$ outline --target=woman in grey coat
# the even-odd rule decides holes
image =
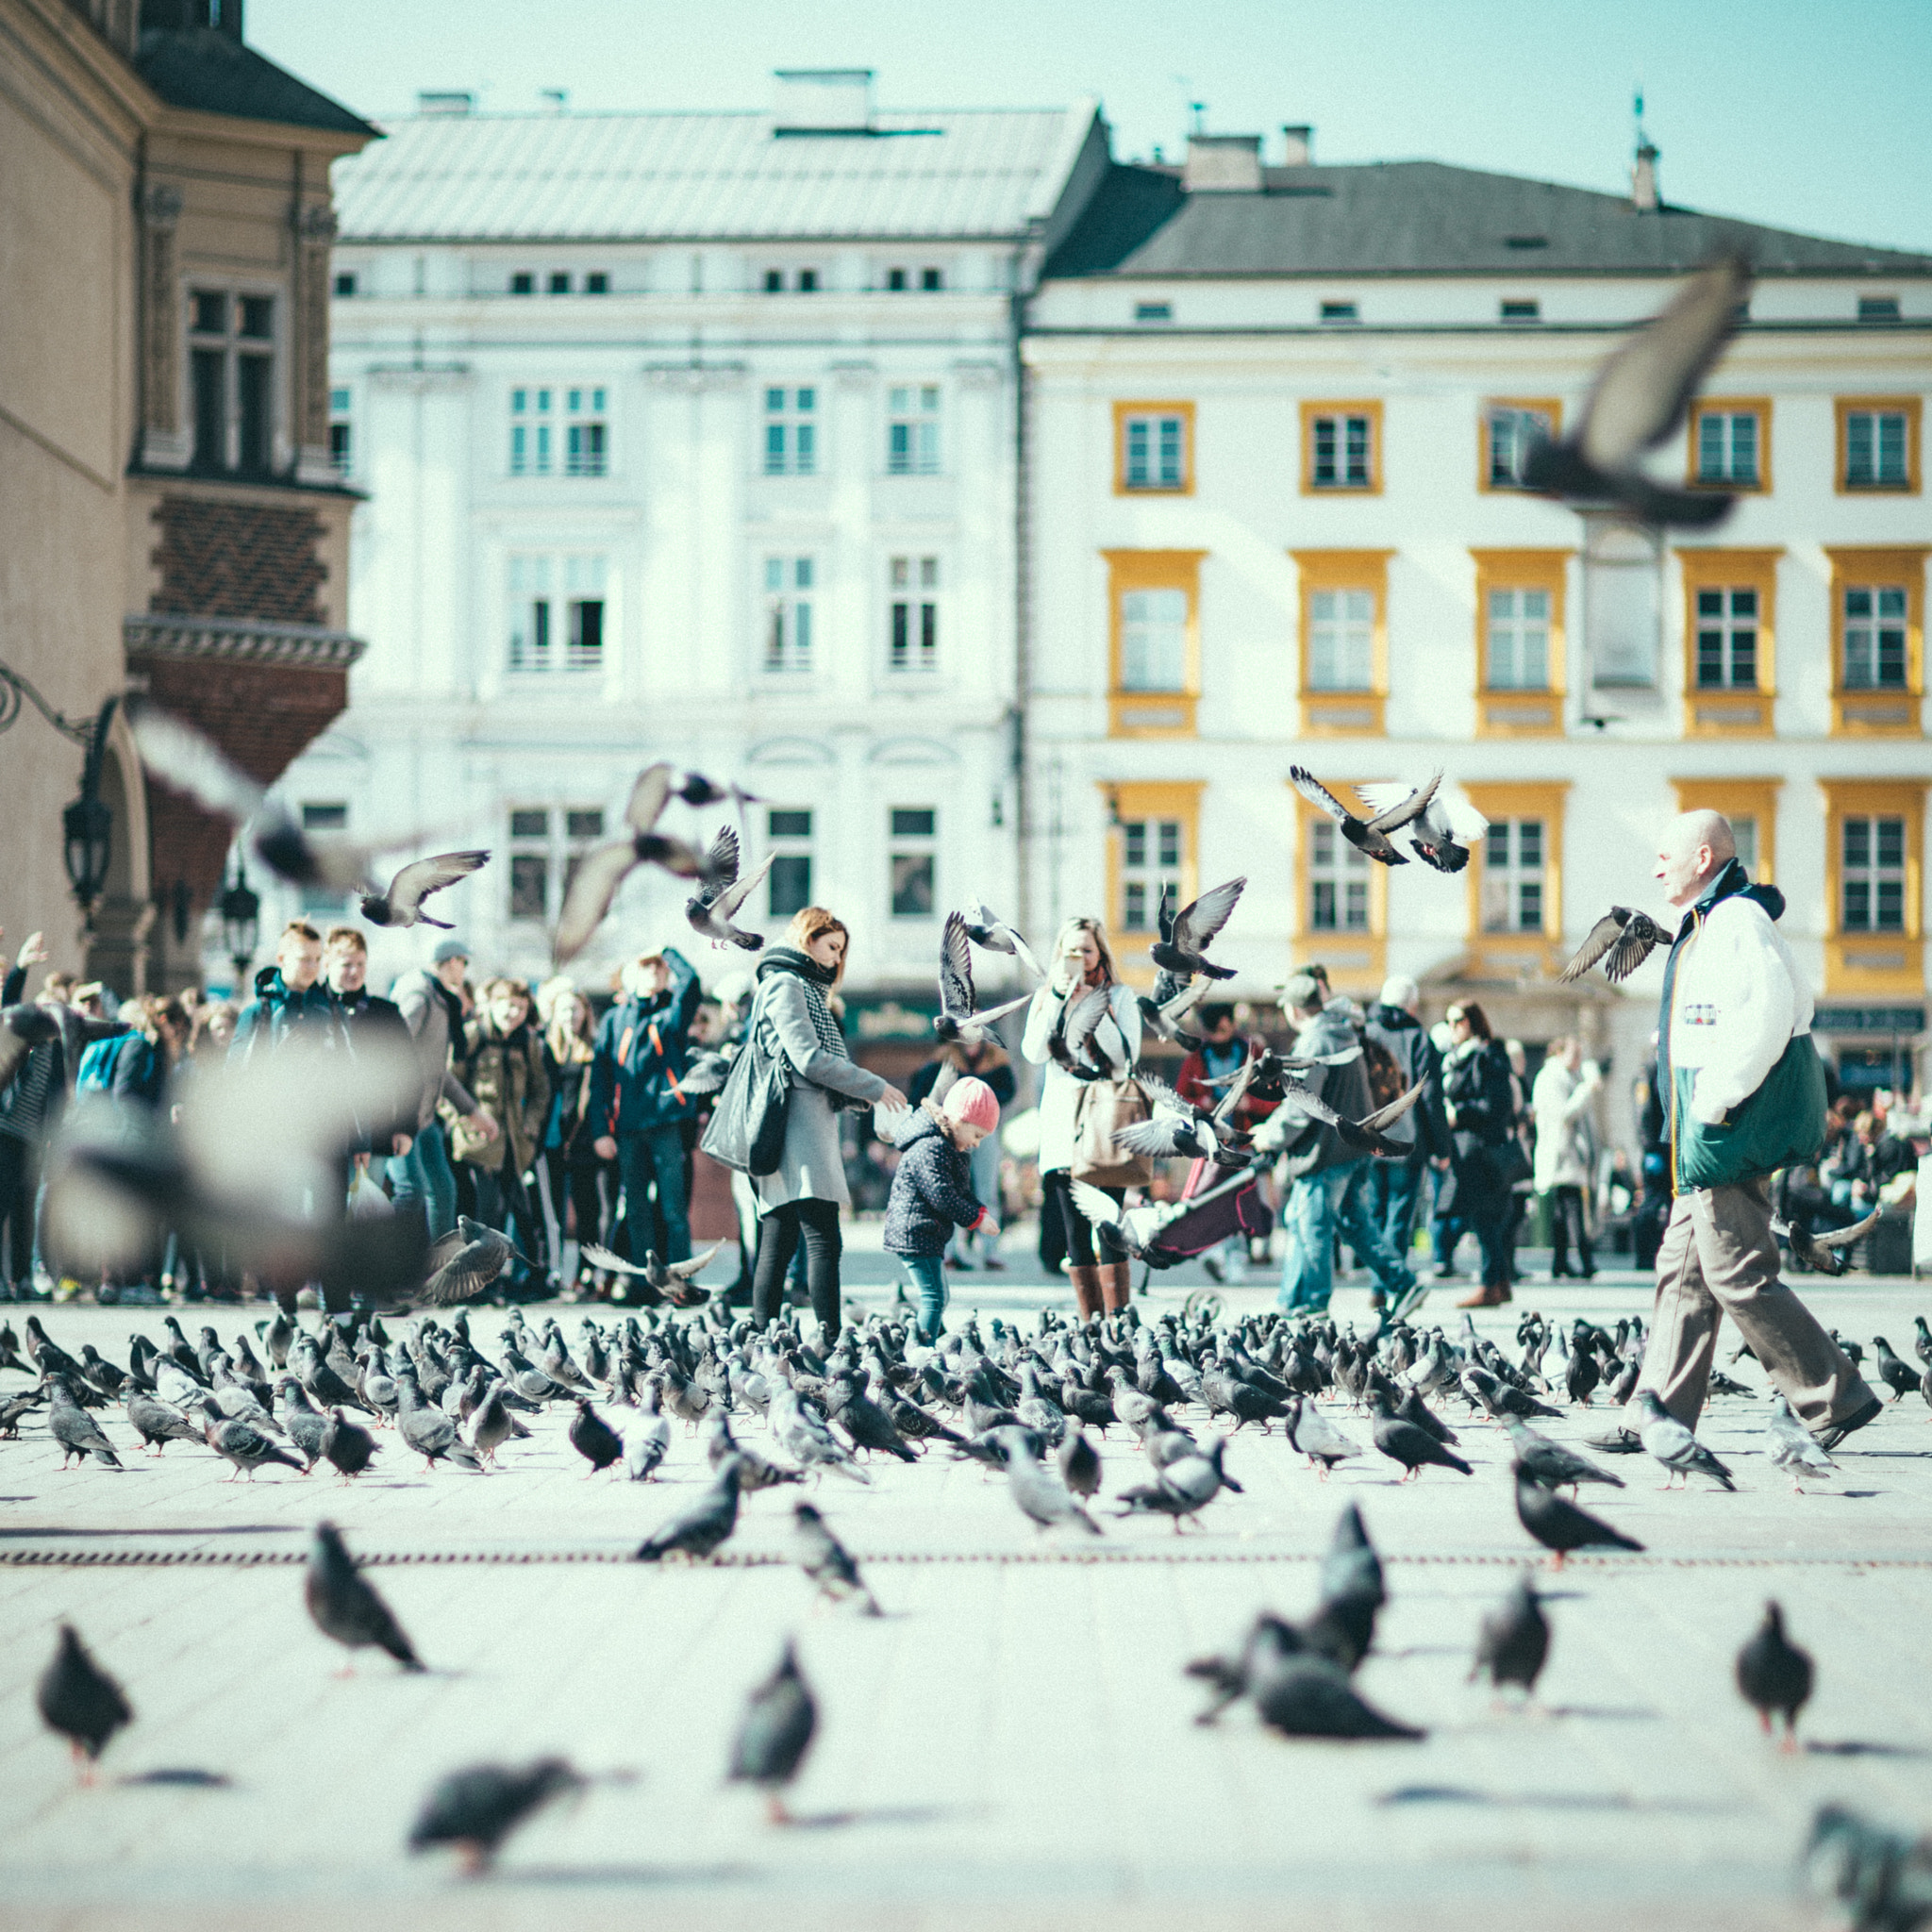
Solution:
[[[746,1024],[746,1039],[768,1024],[789,1071],[790,1086],[783,1154],[775,1171],[756,1180],[761,1224],[753,1279],[753,1320],[760,1329],[770,1324],[780,1306],[786,1274],[801,1238],[805,1245],[808,1288],[826,1345],[837,1336],[841,1324],[840,1208],[849,1204],[837,1116],[841,1108],[872,1106],[895,1113],[909,1104],[900,1091],[853,1062],[826,999],[842,975],[849,938],[845,925],[823,908],[808,907],[793,916],[789,945],[771,948],[758,966],[758,986]]]

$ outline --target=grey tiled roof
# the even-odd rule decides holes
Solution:
[[[1116,163],[1045,267],[1048,277],[1437,274],[1579,275],[1680,274],[1729,250],[1744,252],[1759,275],[1932,275],[1932,257],[1824,240],[1672,206],[1641,213],[1625,197],[1425,161],[1266,169],[1263,192],[1185,193],[1177,169]]]
[[[143,80],[169,105],[194,110],[375,138],[378,129],[218,28],[183,30],[149,30],[142,34],[134,65]]]
[[[1075,108],[879,112],[871,134],[774,134],[773,116],[759,112],[654,112],[423,116],[391,124],[385,142],[335,168],[334,188],[343,241],[463,240],[937,237],[1015,237],[1051,211],[1094,113],[1090,104]]]

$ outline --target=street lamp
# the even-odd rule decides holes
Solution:
[[[258,894],[248,886],[242,863],[238,853],[234,878],[223,891],[219,902],[225,942],[235,970],[238,997],[244,988],[246,973],[258,945],[260,901]]]
[[[63,809],[64,862],[71,885],[85,917],[91,917],[92,904],[105,887],[112,855],[113,814],[109,806],[95,794],[92,784],[84,779],[81,794]]]

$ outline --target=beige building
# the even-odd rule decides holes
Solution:
[[[141,689],[199,724],[255,776],[270,781],[344,704],[347,667],[360,648],[344,631],[350,491],[341,486],[328,451],[327,347],[332,159],[361,148],[375,130],[245,46],[238,0],[0,0],[0,808],[9,854],[0,909],[11,944],[43,926],[58,964],[106,977],[123,992],[196,977],[203,920],[221,889],[229,830],[143,781],[119,701]]]

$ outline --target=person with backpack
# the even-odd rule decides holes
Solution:
[[[896,1135],[900,1154],[886,1208],[883,1246],[898,1257],[918,1297],[918,1340],[929,1346],[942,1331],[946,1302],[945,1248],[956,1228],[998,1231],[991,1210],[978,1197],[974,1185],[973,1155],[998,1127],[1000,1105],[990,1084],[970,1075],[955,1082],[938,1106],[929,1097],[911,1109]]]
[[[321,933],[305,920],[291,920],[279,938],[275,963],[258,971],[255,979],[255,996],[240,1014],[229,1055],[247,1061],[261,1051],[275,1052],[298,1035],[328,1050],[349,1051],[348,1034],[341,1008],[322,976],[324,947]]]
[[[464,1042],[465,1015],[460,994],[469,963],[468,944],[454,934],[436,944],[430,969],[420,968],[397,977],[390,993],[413,1039],[423,1081],[409,1152],[390,1159],[387,1174],[395,1207],[424,1213],[432,1243],[454,1230],[457,1224],[457,1188],[449,1156],[449,1141],[437,1108],[444,1101],[480,1136],[487,1138],[499,1130],[493,1117],[478,1104],[451,1070],[452,1046]]]
[[[1360,1029],[1373,1107],[1381,1108],[1420,1083],[1423,1091],[1413,1107],[1388,1129],[1388,1137],[1409,1149],[1406,1158],[1371,1160],[1363,1182],[1366,1210],[1380,1227],[1389,1246],[1406,1261],[1410,1254],[1424,1178],[1433,1161],[1439,1170],[1446,1167],[1452,1145],[1442,1100],[1441,1056],[1420,1020],[1421,993],[1414,978],[1395,974],[1386,978],[1376,1003],[1369,1008]]]
[[[528,1178],[540,1154],[550,1094],[550,1080],[541,1040],[529,1024],[531,998],[524,981],[499,976],[480,988],[475,1013],[465,1028],[463,1050],[455,1062],[456,1074],[500,1130],[485,1136],[461,1120],[450,1129],[453,1158],[470,1169],[479,1222],[507,1233],[521,1251],[547,1274],[547,1238],[541,1216],[535,1210]],[[512,1260],[508,1274],[520,1291],[527,1291],[531,1280],[521,1260]]]
[[[1365,1184],[1371,1159],[1349,1148],[1333,1128],[1284,1105],[1256,1131],[1254,1145],[1264,1153],[1278,1152],[1289,1186],[1282,1211],[1286,1248],[1279,1305],[1288,1313],[1325,1311],[1332,1296],[1335,1241],[1338,1233],[1374,1275],[1391,1320],[1399,1319],[1421,1296],[1417,1280],[1369,1211]],[[1281,990],[1282,1008],[1296,1034],[1295,1052],[1315,1057],[1344,1052],[1357,1044],[1347,1005],[1325,1001],[1322,987],[1309,974],[1292,974]],[[1373,1109],[1363,1055],[1342,1065],[1311,1068],[1302,1079],[1308,1090],[1344,1118],[1359,1121]]]
[[[1508,1150],[1521,1150],[1514,1134],[1518,1108],[1515,1086],[1504,1046],[1494,1039],[1483,1008],[1473,1001],[1450,1006],[1446,1015],[1452,1043],[1443,1062],[1443,1094],[1453,1148],[1449,1186],[1438,1194],[1437,1212],[1450,1223],[1448,1257],[1453,1259],[1455,1242],[1462,1226],[1475,1232],[1482,1253],[1483,1278],[1480,1287],[1457,1304],[1465,1308],[1499,1306],[1511,1301],[1511,1273],[1506,1241],[1516,1167]]]
[[[1184,1102],[1204,1111],[1213,1111],[1225,1096],[1227,1086],[1250,1058],[1265,1050],[1265,1040],[1238,1033],[1236,1008],[1228,1002],[1205,1003],[1197,1011],[1201,1044],[1186,1055],[1175,1077],[1175,1091]],[[1247,1238],[1238,1232],[1204,1251],[1200,1257],[1205,1270],[1217,1284],[1242,1285],[1246,1280]],[[1272,1112],[1274,1103],[1250,1091],[1236,1107],[1231,1124],[1240,1131],[1250,1132]],[[1189,1192],[1195,1191],[1205,1184],[1195,1171],[1189,1175]]]

